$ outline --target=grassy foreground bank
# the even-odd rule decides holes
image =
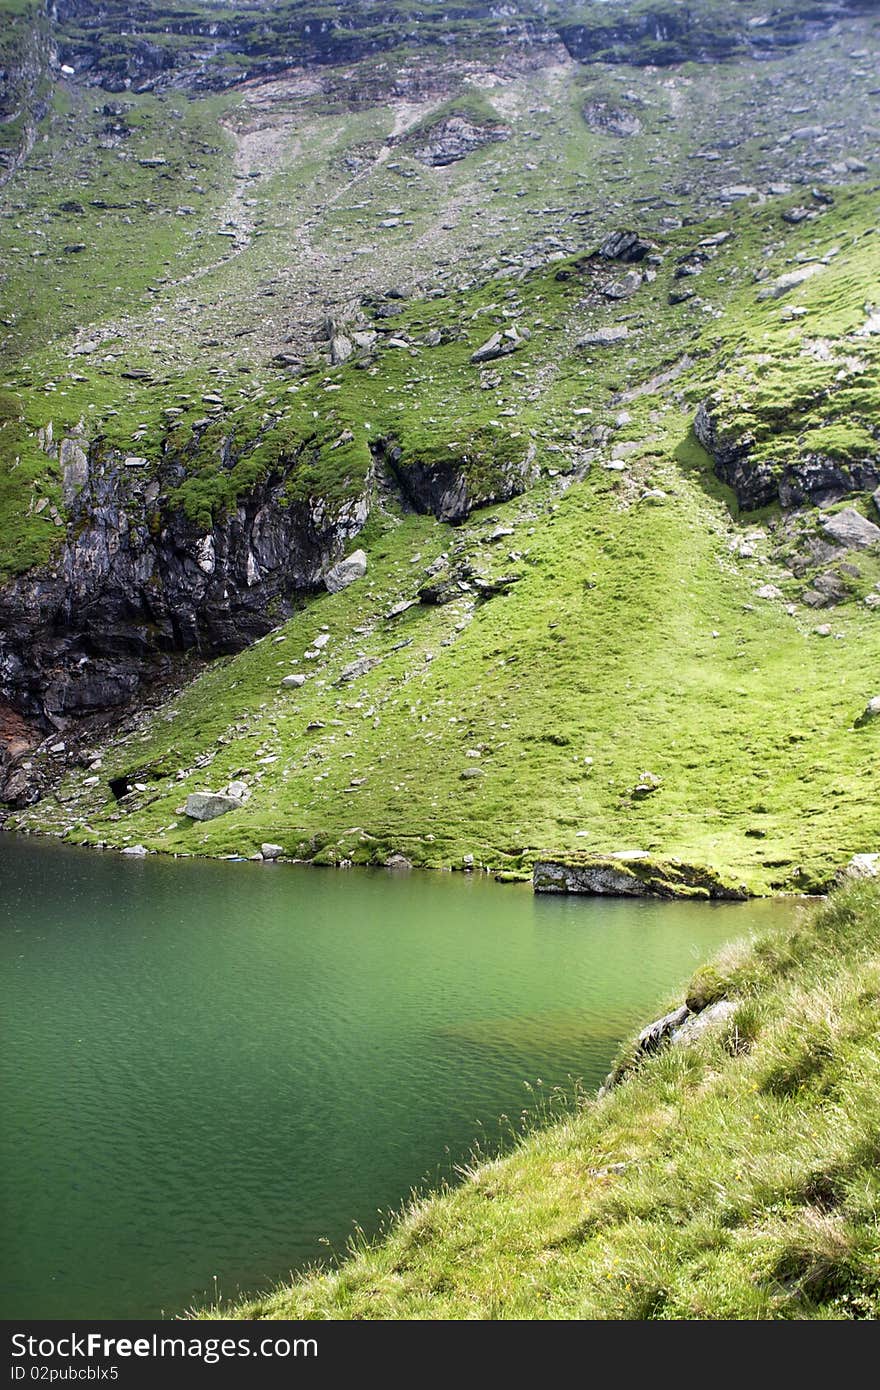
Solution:
[[[724,1024],[691,1045],[657,1052],[603,1100],[587,1099],[567,1119],[530,1135],[507,1157],[470,1170],[460,1187],[412,1203],[382,1242],[354,1252],[338,1271],[316,1274],[235,1306],[211,1310],[211,1316],[252,1318],[435,1319],[498,1318],[872,1318],[880,1314],[880,1043],[880,885],[862,882],[842,888],[820,907],[806,909],[795,928],[732,946],[692,981],[688,997],[729,998],[738,1006]]]

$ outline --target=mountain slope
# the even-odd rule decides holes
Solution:
[[[871,17],[779,10],[808,52],[755,57],[764,26],[739,23],[732,46],[715,43],[730,7],[704,6],[687,19],[707,61],[646,66],[644,26],[603,39],[605,63],[581,62],[544,30],[500,38],[483,12],[459,16],[453,43],[345,57],[194,87],[189,56],[107,99],[107,73],[95,56],[59,82],[40,143],[9,185],[15,198],[0,234],[10,266],[0,442],[2,681],[9,825],[182,853],[258,853],[263,842],[318,862],[476,863],[520,875],[545,858],[574,862],[633,850],[715,871],[727,891],[819,887],[851,854],[877,845],[871,770],[878,725],[858,722],[872,696],[880,567],[870,494],[880,483],[877,396],[879,274]],[[217,821],[194,822],[179,810],[189,793],[245,782],[245,801]],[[356,545],[366,551],[367,575],[341,593],[322,594],[324,573]],[[89,7],[70,6],[59,22],[90,27]]]

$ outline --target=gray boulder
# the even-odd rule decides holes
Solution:
[[[242,798],[218,792],[197,792],[189,795],[186,800],[184,812],[189,818],[200,822],[209,821],[222,815],[242,807],[243,803]]]
[[[880,718],[880,696],[875,696],[869,700],[863,712],[855,722],[855,727],[862,727]]]
[[[627,326],[620,326],[607,326],[588,333],[581,337],[575,345],[580,348],[587,347],[598,347],[609,346],[626,339],[630,335]]]
[[[304,685],[306,678],[303,674],[296,673],[284,677],[281,682],[281,687],[288,689],[299,688]]]
[[[880,853],[864,853],[854,855],[840,873],[840,877],[847,879],[872,879],[880,877]]]
[[[812,277],[823,269],[822,265],[817,262],[812,262],[779,276],[772,284],[760,290],[757,297],[761,301],[780,298]]]
[[[361,657],[344,667],[335,685],[341,685],[350,683],[363,677],[379,663],[381,658]]]
[[[351,357],[353,350],[353,344],[350,338],[343,334],[338,334],[331,339],[330,347],[331,365],[340,365],[346,361]]]
[[[835,540],[851,549],[865,549],[880,542],[880,527],[869,521],[853,508],[848,508],[822,521],[823,530]]]
[[[633,263],[643,260],[654,248],[654,244],[631,231],[619,231],[608,235],[598,248],[598,255],[604,259],[622,261],[626,263]]]
[[[673,1046],[689,1046],[707,1033],[723,1024],[735,1011],[737,1006],[735,1002],[730,1000],[720,1000],[698,1013],[686,1018],[682,1024],[672,1032],[671,1041]]]
[[[403,854],[396,852],[386,859],[385,864],[386,868],[399,872],[407,872],[413,869],[413,863]]]
[[[265,843],[261,845],[261,856],[264,861],[274,861],[284,853],[283,847],[279,845],[271,843]]]
[[[367,557],[363,549],[358,549],[332,567],[324,576],[324,583],[327,590],[331,593],[339,592],[357,580],[365,576],[367,571]]]
[[[516,327],[512,327],[496,333],[471,355],[471,363],[478,364],[495,360],[511,354],[519,349],[531,336],[527,330],[522,330]]]
[[[687,1020],[690,1012],[687,1005],[683,1005],[648,1025],[639,1033],[637,1043],[637,1050],[639,1054],[649,1054],[655,1051],[665,1042],[674,1036],[676,1032]]]

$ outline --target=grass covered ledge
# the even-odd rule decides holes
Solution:
[[[414,1201],[380,1243],[354,1250],[340,1269],[315,1273],[246,1302],[206,1310],[207,1317],[364,1319],[569,1318],[607,1319],[873,1318],[880,1312],[880,885],[858,881],[805,911],[794,928],[731,946],[692,980],[687,997],[728,997],[737,1007],[720,1026],[687,1046],[666,1048],[643,1060],[603,1099],[588,1098],[564,1120],[529,1134],[510,1155],[467,1172],[460,1187]],[[632,1043],[620,1053],[623,1066],[632,1060]]]

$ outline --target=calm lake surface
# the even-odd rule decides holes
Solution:
[[[598,1085],[623,1035],[652,1017],[666,995],[723,942],[793,912],[791,904],[705,905],[534,897],[529,888],[458,875],[345,872],[276,866],[128,859],[0,835],[0,909],[3,985],[0,1047],[1,1317],[146,1317],[178,1311],[214,1293],[253,1292],[309,1262],[341,1248],[356,1222],[372,1234],[382,1211],[398,1205],[414,1185],[448,1174],[473,1148],[497,1143],[502,1114],[514,1119],[540,1095],[576,1076]]]

